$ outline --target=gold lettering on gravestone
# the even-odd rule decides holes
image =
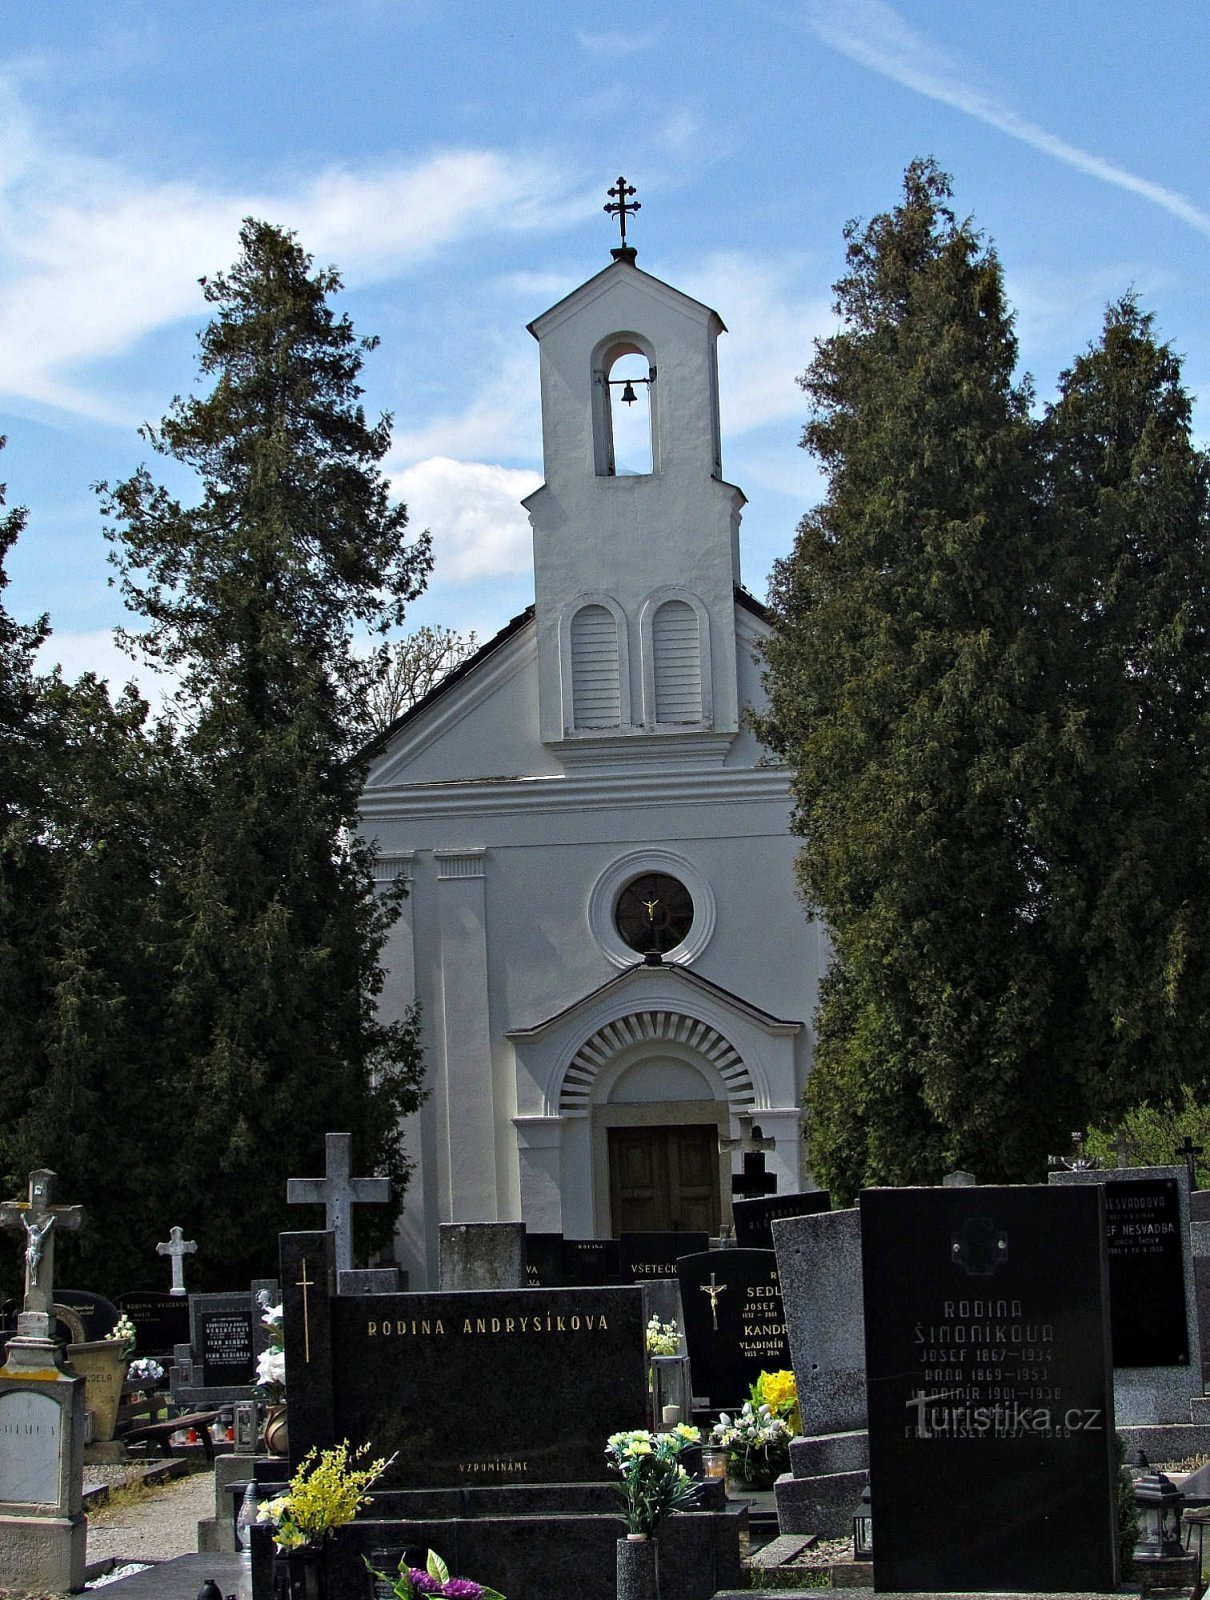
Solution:
[[[740,1345],[745,1356],[754,1359],[781,1356],[785,1347],[786,1327],[780,1296],[779,1284],[776,1280],[767,1285],[752,1285],[747,1288],[741,1311],[742,1330]]]
[[[302,1275],[295,1285],[303,1290],[304,1353],[304,1360],[308,1365],[310,1361],[309,1326],[309,1310],[308,1291],[309,1287],[314,1286],[314,1280],[309,1279],[307,1273],[307,1259],[302,1257]]]
[[[459,1331],[464,1334],[513,1336],[546,1333],[572,1333],[609,1331],[609,1325],[605,1313],[548,1314],[535,1316],[499,1316],[464,1318]],[[400,1318],[368,1321],[366,1326],[368,1338],[445,1335],[446,1330],[441,1318]]]

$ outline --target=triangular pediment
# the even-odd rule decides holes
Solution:
[[[603,296],[622,291],[630,291],[672,308],[693,319],[713,326],[716,333],[726,331],[725,325],[716,311],[663,281],[627,262],[615,261],[564,297],[528,324],[528,330],[538,341],[570,317],[574,316]]]

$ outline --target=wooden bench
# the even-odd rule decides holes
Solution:
[[[160,1421],[133,1426],[121,1436],[127,1446],[138,1443],[153,1448],[160,1447],[168,1454],[170,1436],[179,1431],[192,1429],[197,1431],[205,1452],[206,1461],[213,1462],[214,1450],[210,1428],[220,1414],[217,1410],[200,1412],[186,1413]]]

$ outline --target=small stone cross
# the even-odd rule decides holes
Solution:
[[[54,1316],[54,1249],[55,1231],[75,1231],[82,1225],[84,1214],[82,1205],[55,1205],[56,1173],[40,1168],[29,1175],[29,1197],[27,1201],[11,1201],[0,1204],[0,1227],[23,1233],[25,1241],[25,1293],[23,1310],[18,1320],[18,1337],[50,1340]]]
[[[326,1228],[335,1234],[335,1262],[337,1271],[351,1270],[353,1265],[353,1224],[352,1207],[359,1203],[388,1203],[391,1197],[391,1184],[388,1178],[380,1176],[355,1178],[351,1176],[352,1136],[347,1133],[328,1133],[325,1137],[325,1162],[326,1176],[322,1178],[290,1178],[287,1183],[287,1204],[321,1204],[325,1206]]]
[[[157,1243],[156,1253],[171,1257],[172,1278],[171,1295],[183,1296],[187,1293],[184,1278],[183,1258],[187,1254],[196,1253],[198,1246],[196,1241],[183,1239],[183,1230],[179,1225],[175,1225],[170,1229],[169,1240]]]
[[[1184,1160],[1189,1176],[1190,1191],[1198,1189],[1197,1172],[1197,1157],[1203,1153],[1204,1147],[1193,1143],[1190,1135],[1185,1133],[1182,1146],[1175,1152]]]
[[[738,1118],[741,1131],[739,1137],[719,1136],[719,1149],[723,1154],[737,1149],[743,1156],[743,1172],[732,1177],[732,1195],[751,1198],[776,1192],[777,1178],[765,1172],[764,1152],[775,1148],[775,1139],[764,1136],[760,1127],[756,1125],[752,1113],[743,1113]]]
[[[1137,1141],[1130,1139],[1124,1129],[1118,1131],[1115,1140],[1115,1157],[1117,1168],[1122,1169],[1128,1168],[1138,1156],[1139,1148]]]

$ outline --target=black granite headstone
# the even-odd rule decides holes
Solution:
[[[628,1283],[675,1278],[679,1256],[702,1254],[708,1249],[709,1235],[704,1232],[637,1232],[621,1234],[618,1241],[618,1280]]]
[[[119,1309],[134,1324],[137,1342],[136,1356],[157,1356],[170,1355],[176,1345],[189,1342],[191,1333],[188,1300],[186,1296],[175,1296],[160,1290],[129,1291],[119,1296],[117,1302]]]
[[[1190,1362],[1180,1210],[1181,1198],[1179,1185],[1174,1179],[1142,1179],[1135,1181],[1106,1181],[1106,1234],[1108,1245],[1113,1364],[1118,1367],[1186,1365]]]
[[[563,1282],[565,1286],[603,1286],[616,1284],[618,1280],[618,1245],[615,1239],[565,1239],[563,1241]]]
[[[255,1380],[255,1324],[258,1319],[251,1294],[246,1291],[242,1293],[195,1294],[189,1297],[191,1340],[196,1365],[195,1374],[200,1387],[210,1389],[253,1384]]]
[[[563,1287],[563,1234],[555,1232],[526,1232],[526,1287]]]
[[[880,1591],[1112,1592],[1117,1584],[1117,1474],[1108,1319],[1108,1277],[1101,1187],[873,1189],[860,1197],[875,1588]]]
[[[103,1295],[88,1290],[60,1289],[57,1285],[54,1290],[54,1302],[56,1306],[62,1306],[72,1313],[82,1327],[84,1342],[103,1340],[115,1327],[120,1313],[113,1301]],[[58,1325],[58,1337],[74,1340],[76,1331],[67,1320],[60,1318]]]
[[[281,1235],[292,1465],[314,1444],[324,1447],[341,1439],[370,1441],[375,1455],[399,1453],[382,1486],[401,1489],[599,1481],[604,1475],[604,1441],[615,1431],[643,1426],[646,1407],[646,1374],[641,1291],[634,1287],[538,1289],[334,1297],[326,1255],[331,1235],[296,1233]]]
[[[735,1199],[732,1204],[736,1241],[741,1248],[773,1249],[771,1225],[773,1220],[815,1214],[831,1209],[830,1193],[818,1190],[801,1193],[776,1195],[745,1200]]]
[[[776,1258],[773,1251],[729,1249],[680,1258],[676,1267],[695,1395],[708,1398],[712,1410],[738,1407],[749,1395],[750,1388],[762,1371],[781,1371],[791,1366]]]

